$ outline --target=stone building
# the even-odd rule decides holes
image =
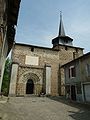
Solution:
[[[18,14],[19,10],[20,0],[0,0],[0,93],[1,91],[2,81],[4,70],[4,69],[6,58],[8,55],[13,45],[15,33],[15,27],[17,24]]]
[[[39,46],[35,46],[27,44],[17,43],[13,46],[12,55],[12,66],[11,77],[10,86],[9,95],[20,96],[24,96],[29,94],[33,94],[38,95],[41,93],[46,93],[44,94],[55,96],[65,94],[63,93],[64,85],[64,74],[63,69],[60,69],[60,66],[80,56],[82,56],[83,52],[83,48],[73,46],[73,39],[68,36],[65,35],[65,33],[63,25],[62,16],[60,18],[60,22],[59,33],[58,37],[54,38],[52,41],[53,47],[51,48],[43,47]]]
[[[84,102],[90,102],[90,52],[87,53],[82,56],[78,57],[78,58],[71,61],[61,66],[64,68],[65,76],[65,84],[66,90],[65,94],[66,92],[66,97],[68,97],[70,99],[81,102],[83,101]]]

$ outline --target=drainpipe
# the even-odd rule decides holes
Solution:
[[[71,83],[70,85],[70,101],[71,99]]]
[[[85,102],[85,96],[84,91],[84,87],[83,83],[81,83],[81,87],[82,95],[82,101]]]
[[[80,74],[79,78],[80,76],[81,85],[82,97],[82,101],[85,102],[84,89],[84,87],[82,81],[82,73],[81,75],[82,69],[82,65],[80,59],[79,60],[79,64],[80,68],[79,66],[80,70]]]

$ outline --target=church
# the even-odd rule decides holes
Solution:
[[[12,61],[12,65],[11,76],[9,94],[11,96],[22,96],[35,95],[39,95],[42,93],[46,95],[56,96],[65,94],[65,88],[64,75],[64,71],[61,67],[61,65],[62,65],[69,62],[74,59],[79,57],[83,55],[83,48],[73,46],[73,39],[65,34],[65,32],[63,24],[62,15],[60,15],[60,19],[59,32],[58,36],[52,40],[53,47],[51,48],[39,46],[30,45],[30,44],[15,43],[12,50],[12,57],[11,55]]]

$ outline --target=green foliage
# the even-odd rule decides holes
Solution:
[[[9,58],[6,60],[4,73],[2,85],[2,92],[4,95],[8,95],[9,91],[10,75],[11,67],[11,62]]]

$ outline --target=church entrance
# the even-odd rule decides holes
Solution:
[[[27,81],[26,88],[26,94],[33,94],[34,90],[34,84],[32,79],[30,79]]]

